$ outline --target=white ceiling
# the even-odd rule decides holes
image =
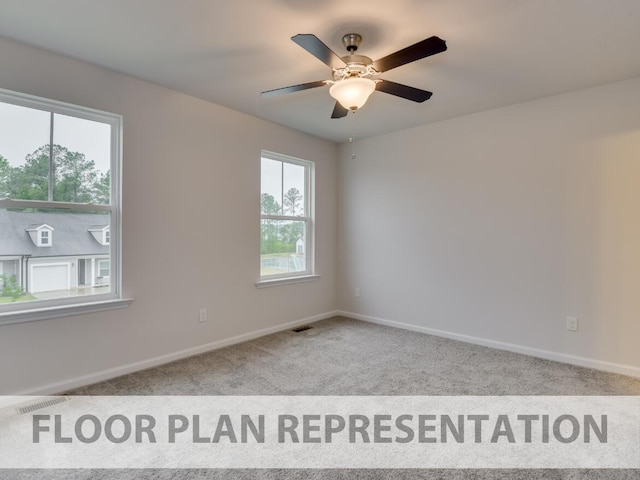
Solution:
[[[148,80],[225,106],[339,142],[347,140],[355,123],[356,136],[365,137],[619,80],[640,76],[640,0],[216,0],[0,0],[0,36],[18,40]],[[329,119],[334,105],[326,87],[269,98],[261,98],[260,91],[330,78],[330,69],[290,40],[297,33],[313,33],[342,57],[346,53],[340,41],[343,33],[359,33],[364,37],[359,52],[374,60],[435,34],[447,41],[448,51],[384,73],[383,78],[435,92],[428,102],[417,104],[376,91],[354,118]]]

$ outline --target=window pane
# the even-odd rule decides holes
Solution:
[[[288,163],[283,163],[283,209],[285,215],[298,216],[306,216],[305,207],[305,166]]]
[[[0,198],[48,200],[48,186],[49,166],[48,157],[50,133],[50,113],[36,109],[0,102]]]
[[[55,172],[54,201],[106,204],[110,204],[110,179],[111,129],[110,125],[84,119],[58,114],[54,114],[54,150]]]
[[[282,214],[282,197],[283,193],[282,186],[282,162],[262,157],[261,162],[261,213],[265,214],[276,215]]]
[[[306,271],[306,221],[290,221],[261,219],[261,276],[301,272]]]
[[[99,270],[98,275],[99,273],[99,279],[104,279],[109,277],[110,268],[110,264],[109,260],[100,260],[99,263]]]
[[[111,127],[107,124],[59,114],[53,115],[53,127],[54,135],[53,148],[50,147],[51,113],[31,108],[0,102],[0,198],[49,201],[49,179],[50,159],[53,154],[54,170],[53,201],[110,204],[110,183]]]
[[[0,293],[0,303],[29,302],[111,292],[109,272],[110,246],[102,244],[105,228],[110,228],[110,216],[108,212],[94,213],[48,209],[44,211],[0,209],[0,282],[2,286]]]

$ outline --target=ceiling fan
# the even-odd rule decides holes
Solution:
[[[370,95],[375,90],[420,103],[430,98],[432,92],[385,80],[375,77],[380,73],[447,50],[445,41],[435,35],[375,61],[367,56],[355,54],[362,40],[361,34],[350,33],[343,36],[342,41],[349,54],[343,57],[338,56],[313,34],[299,34],[292,37],[293,41],[331,68],[333,80],[323,80],[270,90],[262,92],[261,96],[272,96],[330,85],[330,95],[337,100],[331,118],[341,118],[363,106]]]

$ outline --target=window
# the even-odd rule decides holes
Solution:
[[[105,246],[110,244],[110,234],[109,225],[98,225],[90,228],[89,227],[89,231],[97,243]]]
[[[260,261],[260,281],[267,281],[308,277],[314,275],[313,254],[313,188],[314,166],[312,162],[270,152],[263,151],[261,158],[261,228]]]
[[[0,292],[0,323],[29,320],[30,311],[70,314],[82,306],[83,312],[91,311],[90,305],[123,305],[119,278],[121,253],[119,241],[120,213],[121,116],[0,89],[0,227],[3,237],[0,247],[0,263],[11,264],[11,275],[0,275],[4,287]],[[92,235],[97,225],[101,229],[99,242]]]
[[[98,274],[100,278],[107,278],[111,275],[109,275],[110,269],[109,261],[107,260],[100,260],[99,263],[99,270]]]

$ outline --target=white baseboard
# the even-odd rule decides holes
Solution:
[[[400,322],[344,311],[338,311],[340,316],[368,322],[417,332],[460,341],[535,357],[588,368],[640,378],[640,367],[620,364],[582,357],[561,353],[543,350],[530,347],[461,334]]]
[[[29,389],[15,394],[19,396],[36,395],[53,395],[73,389],[107,380],[138,371],[158,366],[193,356],[251,340],[306,324],[330,318],[338,315],[338,311],[333,311],[274,326],[187,349],[108,369],[78,377]]]
[[[640,367],[619,364],[554,352],[477,337],[440,330],[349,312],[337,310],[266,328],[229,338],[133,363],[29,389],[14,394],[18,396],[37,395],[53,395],[66,391],[168,363],[240,343],[281,331],[287,330],[302,325],[330,318],[336,316],[340,316],[368,322],[451,339],[488,347],[579,366],[640,378]]]

